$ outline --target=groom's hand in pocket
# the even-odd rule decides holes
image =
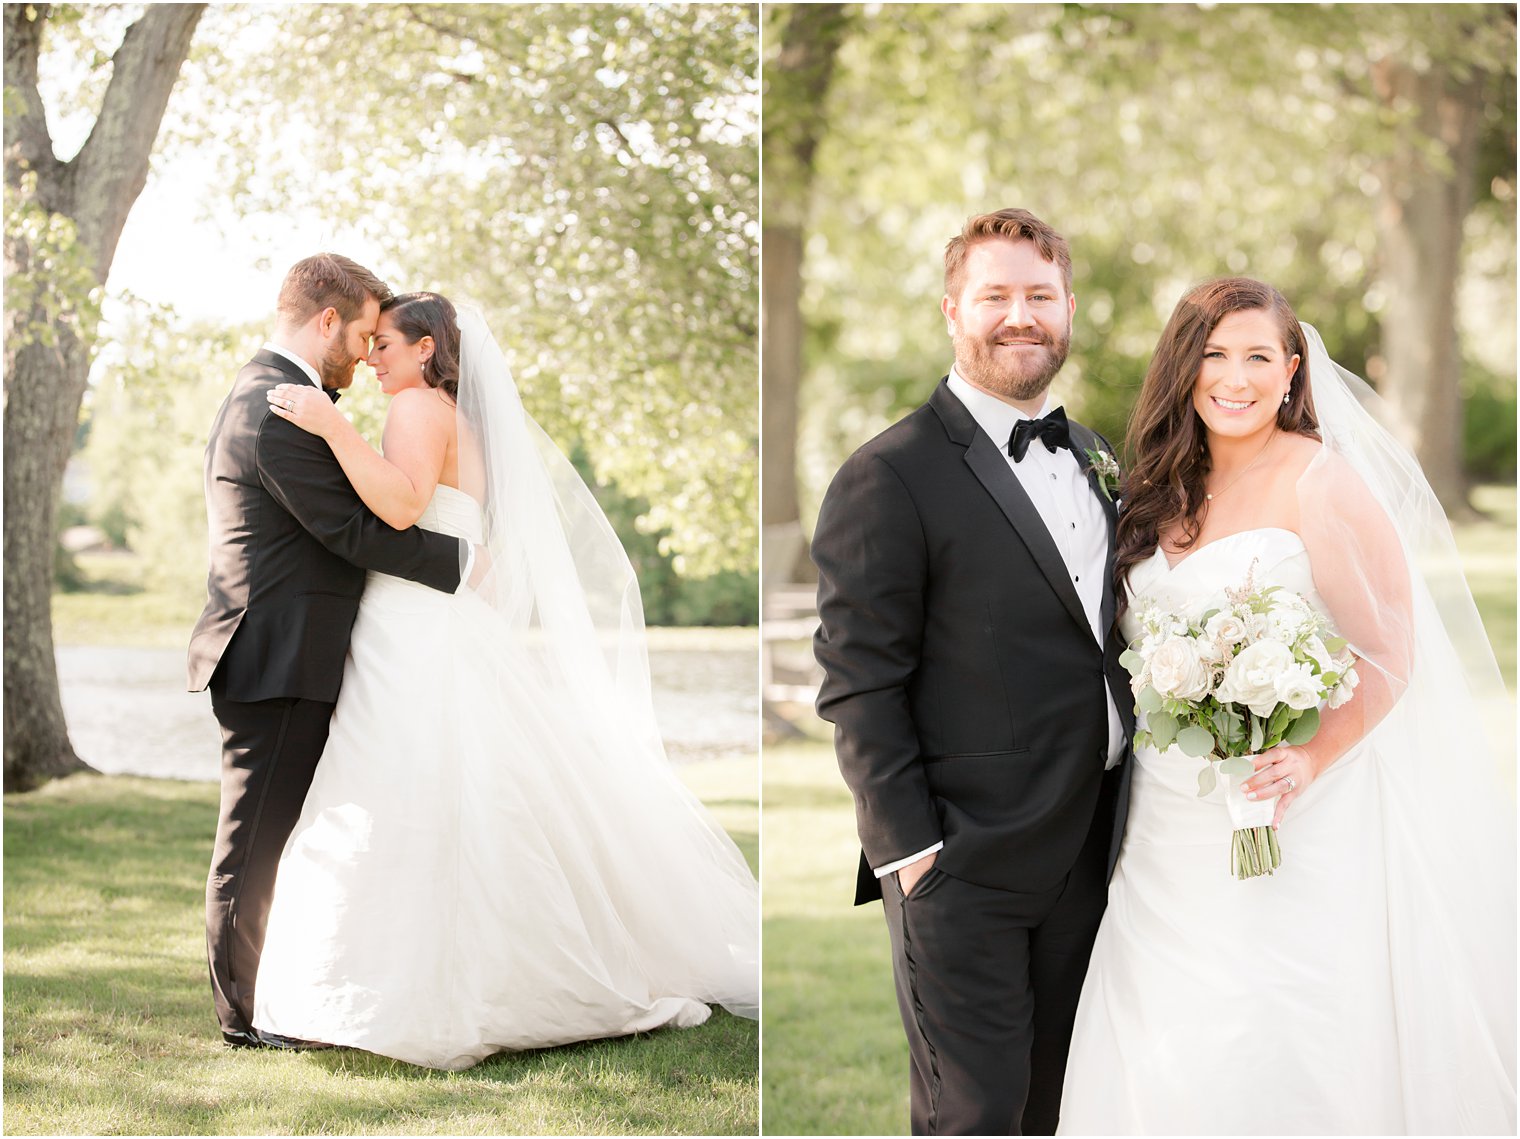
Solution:
[[[898,881],[904,896],[910,895],[919,881],[934,864],[937,857],[937,850],[897,870]]]

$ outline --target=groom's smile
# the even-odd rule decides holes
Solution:
[[[941,305],[954,343],[957,372],[969,383],[1015,406],[1028,402],[1030,413],[1037,411],[1047,387],[1065,362],[1068,353],[1074,300],[1064,286],[1061,268],[1043,257],[1033,242],[995,238],[978,241],[967,250],[958,295],[946,295]]]

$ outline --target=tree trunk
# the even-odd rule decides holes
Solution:
[[[762,437],[765,451],[762,466],[762,523],[765,535],[762,578],[767,587],[793,579],[802,548],[796,459],[803,328],[800,303],[803,234],[798,227],[767,221],[762,227],[762,316],[761,325],[763,374]]]
[[[767,83],[764,142],[764,203],[762,227],[762,375],[763,409],[762,514],[763,532],[762,579],[767,586],[793,578],[803,557],[796,456],[804,326],[800,309],[803,253],[814,156],[825,122],[821,115],[847,19],[841,4],[806,4],[782,9],[779,49],[765,69]]]
[[[91,360],[94,320],[87,292],[104,286],[128,212],[146,183],[150,155],[169,97],[205,5],[151,5],[129,29],[113,59],[112,76],[97,120],[80,154],[66,164],[54,157],[37,88],[38,53],[49,12],[48,5],[6,4],[5,9],[5,59],[7,78],[5,176],[8,205],[29,201],[73,234],[49,249],[32,249],[24,232],[7,230],[5,246],[5,273],[26,281],[34,291],[26,306],[7,306],[5,327],[4,482],[4,791],[28,790],[56,776],[88,768],[71,748],[60,700],[50,613],[57,510]]]
[[[1461,357],[1455,320],[1464,220],[1472,204],[1482,106],[1478,80],[1457,81],[1440,67],[1422,71],[1387,58],[1374,65],[1373,78],[1379,98],[1392,111],[1407,103],[1415,110],[1398,134],[1392,153],[1383,161],[1377,219],[1382,255],[1382,281],[1387,300],[1381,319],[1382,351],[1387,367],[1381,390],[1399,416],[1428,479],[1449,515],[1470,514],[1462,457]]]

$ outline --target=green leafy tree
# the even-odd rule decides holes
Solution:
[[[30,789],[49,778],[85,768],[69,742],[58,690],[50,614],[57,518],[65,464],[73,444],[94,346],[99,292],[105,284],[126,217],[146,182],[149,160],[163,114],[204,5],[150,5],[127,29],[112,54],[98,53],[96,73],[109,72],[88,137],[76,155],[65,160],[56,155],[38,84],[39,60],[56,11],[46,3],[4,5],[5,232],[4,583],[4,786],[7,791]],[[65,29],[81,21],[79,10],[61,6],[55,14]]]
[[[430,288],[481,305],[512,361],[526,406],[563,447],[583,446],[598,477],[649,503],[641,525],[668,534],[661,544],[683,575],[753,566],[757,541],[758,88],[756,7],[749,5],[383,5],[297,7],[253,13],[281,50],[250,54],[235,50],[227,36],[202,64],[209,78],[242,98],[210,107],[185,133],[212,142],[236,130],[235,143],[222,147],[230,191],[240,211],[313,209],[385,244],[393,263],[379,268],[401,288]],[[313,141],[297,153],[274,145],[298,126]]]
[[[1324,335],[1333,352],[1405,409],[1423,460],[1438,486],[1460,444],[1441,416],[1460,415],[1462,396],[1477,376],[1496,375],[1513,390],[1514,8],[1504,5],[1227,7],[1136,5],[855,7],[819,117],[823,124],[814,162],[804,291],[806,375],[797,430],[801,517],[810,517],[826,482],[850,448],[922,399],[951,356],[938,305],[943,244],[969,214],[1004,205],[1025,205],[1072,240],[1078,307],[1071,359],[1058,382],[1057,396],[1110,437],[1119,437],[1157,334],[1184,289],[1208,277],[1241,272],[1272,281]],[[1468,108],[1477,93],[1476,146],[1433,132],[1422,94],[1388,95],[1376,75],[1384,60],[1442,74]],[[1428,348],[1419,358],[1395,347],[1396,297],[1411,295],[1461,333],[1447,336],[1429,321],[1411,322]],[[1397,172],[1407,164],[1447,186],[1455,209],[1433,214],[1400,203]],[[1445,276],[1392,255],[1391,226],[1421,247],[1446,250]],[[1423,384],[1443,415],[1413,414],[1404,393]],[[1463,489],[1444,487],[1450,509],[1460,509]]]

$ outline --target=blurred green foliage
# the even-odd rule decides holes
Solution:
[[[88,518],[110,538],[143,556],[147,584],[162,591],[204,595],[207,563],[207,529],[202,471],[207,432],[234,377],[263,339],[263,330],[212,325],[185,326],[166,308],[138,304],[114,340],[103,347],[83,409],[87,439],[80,453],[89,482]]]
[[[8,349],[12,354],[28,343],[37,342],[50,347],[57,345],[59,327],[67,327],[87,343],[93,337],[100,314],[101,289],[97,286],[87,250],[78,242],[76,223],[62,214],[51,212],[37,200],[37,174],[30,170],[20,176],[18,187],[4,186],[4,237],[8,269],[4,281],[4,307],[15,321],[16,314],[28,314],[30,319],[7,324]]]
[[[372,266],[401,291],[428,287],[482,307],[509,356],[527,407],[566,452],[576,452],[638,569],[650,623],[753,623],[757,618],[758,334],[758,29],[756,5],[406,5],[217,5],[204,16],[158,142],[169,155],[193,150],[217,163],[224,176],[206,211],[257,232],[290,217],[320,218],[327,227],[356,233],[388,250],[388,262]],[[193,326],[172,312],[126,297],[111,340],[102,344],[82,413],[91,490],[90,521],[144,558],[153,590],[204,590],[205,529],[200,470],[206,431],[236,371],[272,329]],[[44,57],[59,123],[92,121],[110,76],[110,51],[134,18],[128,6],[76,5],[53,10]],[[7,225],[49,255],[48,274],[66,277],[69,233],[45,229],[37,209],[7,199]],[[370,441],[378,443],[386,401],[360,383],[343,406]],[[20,303],[33,276],[7,278],[7,304]],[[61,549],[59,585],[80,583]]]
[[[209,93],[174,130],[183,143],[214,147],[238,213],[311,213],[382,243],[393,263],[372,266],[401,290],[425,288],[480,305],[510,358],[526,405],[552,438],[582,445],[597,476],[646,502],[641,522],[683,577],[749,570],[757,564],[758,402],[758,8],[743,4],[362,4],[236,7],[211,11],[188,70],[190,88]]]
[[[1470,406],[1467,462],[1483,478],[1514,470],[1514,414],[1500,414],[1515,384],[1515,26],[1513,5],[853,5],[826,105],[809,109],[827,122],[814,164],[802,308],[808,323],[798,457],[804,523],[809,529],[825,485],[849,451],[925,398],[953,359],[941,312],[943,246],[970,214],[1011,205],[1026,207],[1055,226],[1072,243],[1077,310],[1070,358],[1054,396],[1117,443],[1158,335],[1178,297],[1192,284],[1218,275],[1251,274],[1280,287],[1343,364],[1377,382],[1385,366],[1378,356],[1380,161],[1412,107],[1384,107],[1373,89],[1372,64],[1382,56],[1489,77],[1474,203],[1466,223],[1459,321]],[[766,90],[767,122],[777,92]]]

